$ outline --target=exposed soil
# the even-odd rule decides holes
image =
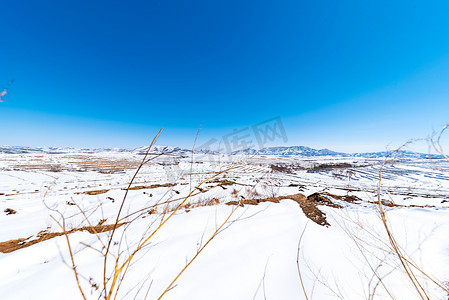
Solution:
[[[138,186],[130,187],[129,190],[135,190],[146,189],[150,189],[164,187],[172,187],[178,185],[175,183],[166,183],[164,184],[154,184],[146,186]]]
[[[242,206],[247,205],[257,205],[263,202],[269,202],[278,203],[282,200],[289,199],[294,201],[298,203],[306,216],[314,222],[320,225],[325,226],[331,226],[327,221],[325,213],[321,211],[318,207],[320,205],[324,205],[335,208],[342,208],[342,206],[333,202],[332,202],[331,198],[335,199],[353,203],[360,201],[360,199],[354,196],[341,196],[335,195],[328,193],[315,193],[307,197],[303,194],[299,193],[298,194],[288,195],[286,196],[272,197],[260,199],[244,199],[240,201],[232,201],[225,203],[228,205],[238,205]]]
[[[293,172],[292,168],[284,165],[276,164],[271,164],[270,167],[274,172],[282,173],[293,174]]]
[[[174,183],[166,183],[164,184],[155,184],[144,186],[143,185],[131,187],[128,189],[131,190],[150,189],[164,187],[172,187],[178,185]],[[79,193],[77,194],[96,195],[103,194],[109,191],[109,189],[103,189],[99,190],[87,191]]]
[[[36,239],[28,240],[32,237],[25,238],[21,238],[7,241],[3,242],[0,242],[0,253],[9,253],[20,249],[25,248],[44,241],[52,238],[64,235],[64,232],[50,232],[43,230],[38,233]],[[94,226],[87,226],[80,228],[75,228],[65,232],[69,234],[79,231],[86,231],[92,234],[96,234],[105,232],[113,230],[114,226],[113,224],[107,225],[103,225],[105,220],[101,220],[99,224]],[[117,228],[127,223],[120,223],[115,227]]]
[[[211,183],[217,183],[216,187],[217,186],[221,187],[224,189],[226,189],[225,186],[239,185],[242,186],[250,186],[249,184],[245,184],[236,182],[226,179],[215,179],[208,182]],[[237,178],[241,178],[239,177],[234,177]]]
[[[337,204],[334,204],[330,199],[329,201],[329,197],[338,200],[340,200],[351,203],[361,203],[362,201],[361,199],[355,196],[349,195],[343,195],[343,196],[332,194],[325,192],[321,193],[315,193],[307,197],[315,201],[323,203],[325,205],[332,207],[341,208],[341,206]]]
[[[16,214],[17,212],[17,211],[11,208],[8,208],[3,211],[7,214],[6,215]]]
[[[417,205],[413,204],[407,205],[403,205],[394,203],[389,200],[381,199],[381,202],[383,206],[392,207],[402,207],[421,208],[434,208],[437,206],[431,205]],[[373,204],[378,205],[378,201],[368,201],[368,202]]]
[[[361,198],[351,195],[337,195],[325,192],[321,193],[316,193],[312,194],[307,197],[300,193],[291,195],[258,199],[244,199],[240,201],[232,201],[225,203],[228,205],[238,205],[242,206],[247,205],[257,205],[263,202],[268,202],[279,203],[281,200],[290,199],[298,203],[306,216],[317,224],[324,226],[331,226],[327,221],[325,213],[318,208],[319,205],[323,205],[334,208],[343,208],[340,204],[333,202],[331,199],[343,201],[354,204],[358,204],[362,202]],[[387,200],[381,200],[383,205],[389,207],[409,207],[430,208],[435,207],[430,205],[402,205],[393,203]],[[378,204],[377,201],[366,201],[373,204]]]
[[[97,190],[82,192],[78,194],[95,195],[103,194],[109,191],[109,189],[100,189],[102,190]]]
[[[220,187],[221,186],[230,186],[238,183],[225,179],[222,180],[218,181]]]
[[[329,171],[333,169],[346,169],[355,167],[357,167],[353,165],[348,163],[329,163],[327,164],[321,164],[317,165],[312,168],[307,170],[308,173],[313,173],[323,171]]]

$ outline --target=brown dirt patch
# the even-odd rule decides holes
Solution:
[[[381,202],[383,206],[392,207],[417,208],[433,208],[437,207],[433,205],[417,205],[413,204],[407,205],[403,205],[394,203],[389,200],[381,199]],[[367,201],[370,203],[377,205],[379,205],[378,201]]]
[[[64,232],[50,232],[43,230],[38,233],[36,239],[27,241],[32,237],[25,238],[21,238],[7,241],[3,242],[0,242],[0,253],[9,253],[20,249],[25,248],[52,238],[64,235]],[[86,231],[92,234],[96,234],[105,232],[113,230],[114,226],[113,224],[109,225],[103,225],[104,221],[102,220],[99,225],[91,226],[86,226],[79,228],[71,229],[65,233],[70,234],[79,231]],[[127,223],[120,223],[115,227],[117,228]]]
[[[213,179],[215,180],[210,180],[209,183],[215,183],[218,185],[215,185],[223,188],[226,189],[225,186],[239,185],[242,186],[250,186],[247,184],[240,183],[226,179]],[[241,177],[234,177],[236,179]]]
[[[218,180],[214,182],[219,184],[217,185],[219,186],[230,186],[238,183],[225,179],[222,180]]]
[[[101,189],[102,190],[85,191],[87,192],[77,193],[78,194],[94,195],[96,195],[103,194],[109,191],[109,189]]]
[[[3,211],[7,214],[6,215],[16,214],[17,212],[17,211],[11,208],[8,208]]]
[[[282,173],[293,174],[293,172],[292,168],[285,165],[279,165],[271,164],[270,167],[274,172]]]
[[[346,169],[355,167],[357,166],[347,163],[343,163],[345,162],[341,163],[327,163],[315,165],[313,168],[307,170],[308,173],[314,173],[322,171],[329,171],[335,169]]]
[[[349,195],[341,196],[324,192],[322,193],[315,193],[308,196],[309,199],[313,201],[321,203],[321,204],[336,208],[341,208],[341,206],[337,204],[332,202],[331,199],[334,199],[343,201],[351,203],[360,203],[361,201],[358,197]]]
[[[359,200],[361,200],[354,196],[340,196],[327,193],[315,193],[307,197],[303,194],[299,193],[298,194],[260,199],[246,199],[239,201],[232,201],[225,203],[228,205],[238,205],[242,206],[247,205],[257,205],[263,202],[269,202],[278,203],[282,200],[289,199],[297,202],[300,206],[303,212],[309,219],[318,224],[324,226],[331,226],[327,221],[325,213],[321,211],[318,207],[319,205],[323,205],[335,208],[342,208],[342,206],[331,201],[330,197],[331,198],[353,203]]]
[[[150,189],[164,187],[172,187],[178,185],[175,183],[166,183],[164,184],[155,184],[144,186],[138,186],[130,187],[129,190],[135,190],[146,189]]]
[[[145,185],[147,186],[142,185],[131,187],[130,186],[129,190],[133,190],[150,189],[164,187],[172,187],[178,185],[175,183],[167,183],[163,184],[159,184]],[[97,190],[89,191],[78,193],[77,194],[96,195],[103,194],[109,191],[109,189],[100,189],[102,190]]]

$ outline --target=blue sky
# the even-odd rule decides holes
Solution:
[[[190,147],[193,143],[197,129],[201,124],[200,143],[279,115],[288,134],[288,142],[272,142],[284,145],[306,145],[345,151],[383,150],[387,145],[398,145],[410,138],[425,137],[449,121],[449,17],[449,1],[233,1],[17,1],[3,2],[1,6],[0,87],[5,86],[10,79],[15,80],[0,106],[0,144],[46,146],[134,147],[147,144],[160,127],[166,128],[158,143]]]

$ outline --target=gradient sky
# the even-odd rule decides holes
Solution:
[[[191,147],[197,130],[201,124],[200,143],[280,115],[288,137],[288,142],[273,142],[280,145],[304,145],[350,152],[357,151],[382,150],[388,145],[398,145],[411,138],[425,137],[449,122],[449,1],[251,1],[235,0],[217,1],[80,1],[18,1],[3,1],[0,10],[0,87],[6,86],[9,80],[15,80],[0,106],[0,145],[119,147],[135,147],[147,144],[160,127],[166,128],[158,143]]]

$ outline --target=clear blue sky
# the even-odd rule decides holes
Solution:
[[[399,144],[410,138],[426,136],[449,121],[449,1],[246,1],[242,0],[210,1],[18,1],[3,1],[0,7],[0,88],[11,79],[15,80],[0,106],[0,145],[133,147],[146,144],[160,127],[165,128],[159,144],[192,146],[197,128],[202,124],[200,139],[205,140],[280,115],[288,135],[288,145],[306,145],[346,151],[382,150],[388,144]]]

